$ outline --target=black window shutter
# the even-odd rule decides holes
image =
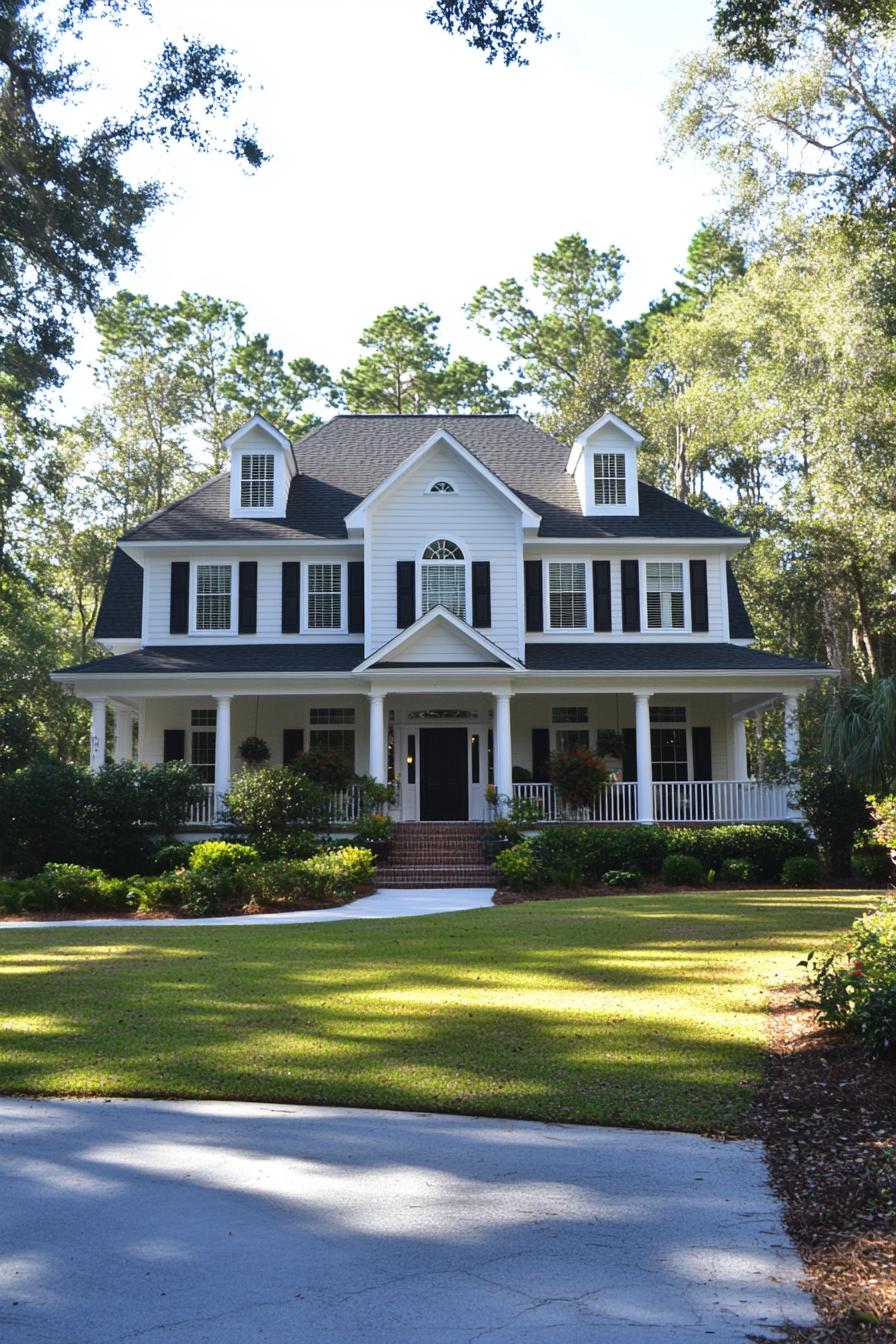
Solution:
[[[640,630],[639,560],[621,560],[622,630],[630,632]]]
[[[163,736],[163,762],[185,760],[185,729],[165,729]]]
[[[282,562],[282,600],[281,629],[282,633],[300,633],[301,579],[300,562]]]
[[[542,631],[544,627],[543,606],[543,591],[542,560],[528,560],[524,562],[526,631]]]
[[[283,753],[283,765],[289,765],[304,749],[304,729],[300,728],[283,729],[282,737]]]
[[[257,626],[257,562],[249,561],[239,563],[239,593],[238,616],[238,634],[255,634]]]
[[[623,781],[637,781],[637,763],[636,732],[634,728],[622,728],[623,745],[622,764]]]
[[[694,726],[691,731],[692,737],[693,777],[695,781],[712,781],[712,751],[711,728]]]
[[[189,598],[189,562],[171,562],[170,589],[170,612],[169,633],[174,634],[186,634],[188,630]]]
[[[473,626],[479,628],[489,628],[491,623],[490,561],[474,561],[471,566],[472,582],[472,596]]]
[[[690,568],[691,628],[697,632],[705,632],[709,629],[708,606],[707,565],[706,560],[690,560]]]
[[[396,568],[396,623],[399,628],[406,628],[414,623],[416,616],[416,599],[415,588],[416,584],[415,565],[414,561],[397,561]]]
[[[610,561],[597,561],[593,562],[593,592],[594,614],[594,630],[600,632],[608,632],[612,630],[611,609],[610,570]]]
[[[349,561],[347,568],[347,626],[349,633],[362,633],[365,627],[364,616],[364,561]]]
[[[548,728],[534,728],[532,732],[532,777],[534,782],[548,782],[548,760],[550,753],[550,733]]]

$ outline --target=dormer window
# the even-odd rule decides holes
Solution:
[[[240,507],[247,509],[260,509],[273,508],[274,496],[275,459],[273,454],[247,454],[242,455],[241,464]]]
[[[624,453],[594,453],[594,502],[596,506],[619,505],[626,505],[626,459]]]
[[[429,488],[428,493],[437,494],[456,494],[455,487],[447,480],[441,479],[432,483]]]

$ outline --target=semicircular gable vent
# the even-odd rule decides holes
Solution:
[[[433,483],[429,488],[429,493],[450,494],[456,493],[455,488],[449,481],[442,479]]]

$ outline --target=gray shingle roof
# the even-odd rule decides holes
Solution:
[[[241,644],[192,646],[154,646],[62,669],[63,674],[125,674],[282,673],[349,672],[364,659],[362,643],[315,644],[297,642],[278,644]],[[819,671],[825,666],[807,659],[796,659],[733,645],[702,643],[530,643],[525,651],[528,670],[635,671],[653,672],[670,670]],[[411,664],[394,664],[396,668],[407,669]]]
[[[448,431],[542,518],[541,536],[592,538],[636,537],[725,539],[740,536],[734,529],[642,482],[639,486],[640,517],[584,518],[573,480],[565,471],[569,448],[517,415],[402,416],[384,415],[340,415],[312,431],[293,447],[300,474],[292,481],[284,519],[230,519],[229,472],[218,476],[181,501],[152,516],[126,536],[129,540],[338,539],[346,536],[343,518],[440,427]]]
[[[731,644],[686,642],[676,643],[531,643],[526,645],[526,666],[530,670],[635,671],[653,672],[678,671],[813,671],[828,670],[825,665],[808,659],[794,658]]]
[[[180,674],[273,672],[308,673],[351,670],[364,659],[363,643],[352,642],[339,644],[298,643],[167,646],[152,646],[104,659],[60,669],[60,674]]]
[[[141,566],[117,547],[113,554],[110,571],[96,623],[94,638],[99,641],[115,638],[128,639],[140,639],[142,631],[143,571]]]
[[[729,619],[730,635],[732,639],[753,639],[755,635],[751,620],[746,609],[731,563],[727,561],[727,591],[729,610]]]

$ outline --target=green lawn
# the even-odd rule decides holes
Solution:
[[[233,1098],[459,1112],[704,1131],[743,1132],[745,1108],[760,1071],[766,1032],[764,998],[769,983],[798,979],[797,960],[868,907],[869,898],[854,892],[652,894],[521,905],[437,917],[306,926],[5,931],[0,936],[0,1090],[7,1092]]]

